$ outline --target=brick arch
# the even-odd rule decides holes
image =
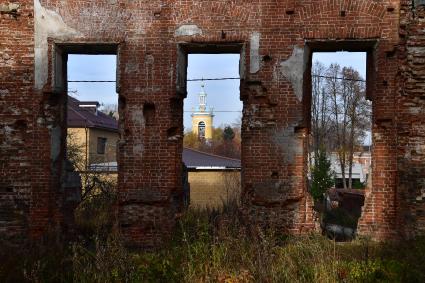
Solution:
[[[368,26],[354,27],[346,24],[337,27],[335,26],[326,27],[320,26],[315,27],[313,26],[305,26],[301,32],[303,38],[308,39],[345,39],[368,38],[380,38],[382,33],[382,28],[377,26]]]
[[[138,8],[136,1],[131,1],[123,6],[119,6],[108,4],[107,1],[82,1],[77,5],[71,1],[38,1],[42,2],[43,8],[53,14],[60,16],[66,26],[79,31],[79,36],[84,38],[113,37],[123,42],[125,37],[143,34],[154,26],[154,11],[158,10],[159,4],[157,0],[147,1],[144,4],[144,9]],[[94,14],[100,20],[94,21]],[[128,31],[125,33],[121,32],[124,30]]]
[[[375,1],[365,0],[345,0],[340,3],[336,3],[336,1],[330,0],[320,1],[320,4],[314,3],[307,4],[303,4],[300,12],[299,10],[299,15],[301,15],[301,20],[305,22],[310,19],[315,18],[318,22],[325,15],[331,13],[329,12],[334,12],[338,13],[342,11],[349,13],[355,12],[361,15],[377,18],[382,20],[384,18],[386,11],[386,7],[382,4]]]
[[[254,13],[260,9],[260,6],[256,10],[253,6],[258,5],[252,3],[255,1],[249,0],[248,1],[240,0],[230,1],[214,0],[212,1],[201,1],[191,4],[176,4],[172,11],[172,18],[175,18],[177,23],[190,23],[190,21],[199,21],[203,22],[208,21],[214,21],[222,17],[225,21],[229,21],[237,25],[244,25],[256,22]]]

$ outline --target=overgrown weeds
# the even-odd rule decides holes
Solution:
[[[83,236],[77,242],[65,244],[54,237],[36,246],[28,247],[15,254],[1,249],[0,282],[425,282],[425,239],[421,238],[411,241],[384,243],[376,243],[365,238],[348,243],[337,243],[319,235],[311,235],[300,237],[283,237],[276,231],[259,229],[242,224],[236,205],[229,204],[221,211],[211,211],[189,210],[179,223],[174,237],[167,246],[151,251],[133,251],[124,246],[119,233],[108,223],[113,218],[104,217],[107,206],[93,203],[83,208],[87,210],[80,217],[100,213],[99,219],[105,220],[103,225],[83,231],[94,233],[89,237]],[[84,225],[90,226],[88,221],[83,221]]]

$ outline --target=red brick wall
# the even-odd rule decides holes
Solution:
[[[323,0],[287,1],[264,0],[248,1],[237,0],[189,1],[136,1],[42,0],[37,9],[46,16],[36,28],[35,37],[47,61],[38,53],[34,55],[34,31],[31,5],[25,4],[17,21],[5,14],[1,15],[1,42],[13,60],[7,64],[0,60],[2,104],[17,106],[18,115],[5,105],[1,109],[1,123],[9,125],[13,132],[0,136],[7,146],[0,146],[4,187],[9,189],[0,192],[3,205],[9,202],[3,199],[13,199],[26,204],[22,214],[29,224],[33,235],[40,234],[51,220],[60,219],[61,200],[58,187],[56,167],[50,160],[52,143],[48,128],[61,123],[60,109],[55,106],[51,83],[37,78],[52,74],[53,50],[46,54],[43,43],[50,37],[50,42],[119,43],[118,57],[120,108],[119,183],[120,196],[118,214],[123,234],[133,243],[148,246],[157,245],[172,233],[181,194],[182,108],[183,96],[176,91],[178,43],[241,43],[244,47],[245,74],[241,86],[241,98],[244,104],[242,157],[243,213],[249,222],[274,227],[285,233],[302,233],[312,229],[311,202],[307,194],[306,167],[309,97],[303,94],[302,84],[303,66],[308,64],[303,55],[305,42],[325,42],[327,46],[336,46],[335,42],[343,40],[358,41],[375,40],[373,95],[373,186],[368,192],[359,231],[377,238],[394,237],[402,224],[411,232],[416,223],[424,223],[423,203],[413,200],[415,193],[407,180],[413,178],[423,188],[424,156],[419,154],[405,157],[412,144],[422,146],[423,129],[418,119],[403,103],[416,103],[423,112],[423,94],[418,94],[419,82],[411,82],[413,67],[409,65],[405,50],[420,29],[420,23],[400,25],[400,16],[411,23],[410,8],[404,5],[400,13],[400,1],[390,0],[374,1],[370,0],[344,1]],[[149,124],[145,120],[144,105],[149,105]],[[415,211],[415,216],[410,220],[400,215]],[[404,84],[410,86],[410,94],[403,97]],[[27,175],[22,170],[25,159],[29,162]],[[411,68],[400,73],[399,62]],[[22,223],[17,226],[25,234],[27,227]],[[409,196],[409,200],[401,201],[403,192]],[[406,31],[409,35],[399,38],[400,31]],[[50,65],[49,73],[42,70],[44,65]],[[190,29],[182,25],[197,25]],[[49,20],[56,25],[45,25]],[[21,142],[25,138],[25,146]]]
[[[398,113],[396,122],[397,128],[397,178],[398,184],[396,188],[398,211],[397,216],[398,222],[396,227],[406,238],[425,233],[425,87],[424,83],[425,77],[425,6],[412,9],[410,1],[402,1],[400,28],[400,43],[398,54],[400,69],[398,76],[398,91],[396,111]]]
[[[19,16],[15,16],[2,9],[0,16],[0,237],[18,241],[27,236],[29,227],[36,227],[41,223],[41,219],[49,219],[43,215],[43,211],[38,211],[34,202],[37,198],[41,188],[49,186],[44,177],[46,173],[36,176],[40,171],[39,166],[43,166],[47,161],[38,162],[32,150],[35,144],[34,140],[36,136],[36,114],[32,109],[38,109],[37,100],[32,93],[34,81],[33,69],[34,65],[34,47],[33,6],[30,0],[20,4]],[[6,2],[2,1],[1,5]]]

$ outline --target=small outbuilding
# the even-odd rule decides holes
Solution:
[[[188,148],[184,148],[183,153],[183,160],[188,172],[188,181],[190,185],[190,206],[203,209],[208,208],[215,209],[219,209],[226,203],[234,201],[239,201],[241,189],[241,160],[211,154]]]

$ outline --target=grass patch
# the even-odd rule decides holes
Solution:
[[[119,232],[114,230],[109,218],[100,207],[107,207],[95,202],[102,202],[98,198],[83,207],[86,211],[80,211],[76,214],[86,218],[92,212],[103,220],[104,225],[89,228],[90,221],[80,222],[84,232],[76,242],[66,244],[52,236],[36,246],[22,247],[19,252],[5,248],[0,248],[0,282],[7,282],[425,282],[425,238],[418,238],[411,241],[380,243],[373,242],[367,239],[361,239],[348,243],[337,243],[319,235],[310,235],[302,237],[283,237],[275,231],[266,231],[242,225],[236,205],[228,205],[221,212],[213,211],[197,211],[191,210],[180,220],[174,237],[168,245],[156,250],[148,251],[133,251],[123,246]]]

